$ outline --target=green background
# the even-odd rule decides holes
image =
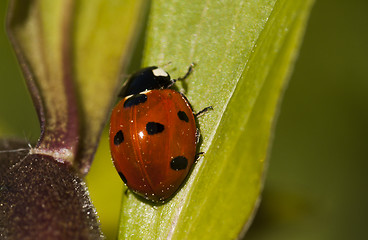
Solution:
[[[302,48],[282,104],[274,138],[273,147],[270,158],[270,164],[261,207],[253,225],[247,235],[247,239],[363,239],[367,237],[365,220],[368,215],[368,147],[368,110],[368,14],[368,2],[361,0],[344,1],[340,0],[317,0],[312,12]],[[0,136],[16,136],[29,141],[37,140],[39,130],[37,118],[18,67],[6,38],[4,27],[0,34]],[[114,236],[118,219],[120,188],[120,183],[110,162],[107,170],[102,170],[98,167],[101,161],[110,161],[107,157],[99,157],[92,169],[92,175],[101,171],[111,171],[113,180],[101,179],[100,186],[90,186],[92,199],[95,203],[101,219],[103,229],[108,237]],[[103,141],[97,155],[102,156],[108,155],[107,144]],[[4,19],[6,1],[0,1],[0,19]],[[112,202],[105,204],[106,199]]]

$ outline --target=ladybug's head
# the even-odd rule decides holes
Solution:
[[[167,88],[171,86],[173,82],[171,80],[170,76],[167,72],[160,68],[156,66],[144,68],[133,74],[127,81],[124,85],[118,97],[123,97],[128,96],[133,94],[137,94],[146,90],[161,89]]]

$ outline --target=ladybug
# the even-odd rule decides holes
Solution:
[[[123,98],[115,107],[112,112],[110,122],[110,146],[113,162],[123,182],[135,193],[154,202],[162,202],[172,197],[186,178],[196,158],[196,148],[199,137],[199,133],[195,117],[213,107],[208,107],[196,114],[185,96],[181,93],[170,88],[177,80],[183,80],[188,77],[193,67],[192,63],[185,76],[177,79],[171,79],[169,74],[161,68],[154,66],[142,69],[134,74],[128,79],[119,96]]]

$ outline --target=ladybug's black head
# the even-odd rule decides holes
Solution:
[[[172,82],[170,76],[167,72],[160,68],[155,66],[144,68],[133,74],[127,81],[119,95],[121,97],[130,96],[128,95],[137,94],[146,90],[161,89],[167,88],[172,85]]]

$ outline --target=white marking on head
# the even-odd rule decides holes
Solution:
[[[132,94],[130,95],[129,95],[125,97],[124,96],[124,101],[125,101],[134,96],[135,95],[137,94]],[[145,90],[141,92],[138,93],[141,94],[146,94],[150,92],[152,90]]]
[[[157,69],[153,69],[152,71],[153,75],[157,77],[161,76],[166,77],[168,76],[168,73],[163,70],[164,69],[158,68]]]
[[[153,90],[146,90],[139,93],[140,94],[146,94],[151,92]]]
[[[133,94],[129,95],[124,98],[125,101],[133,96]]]

